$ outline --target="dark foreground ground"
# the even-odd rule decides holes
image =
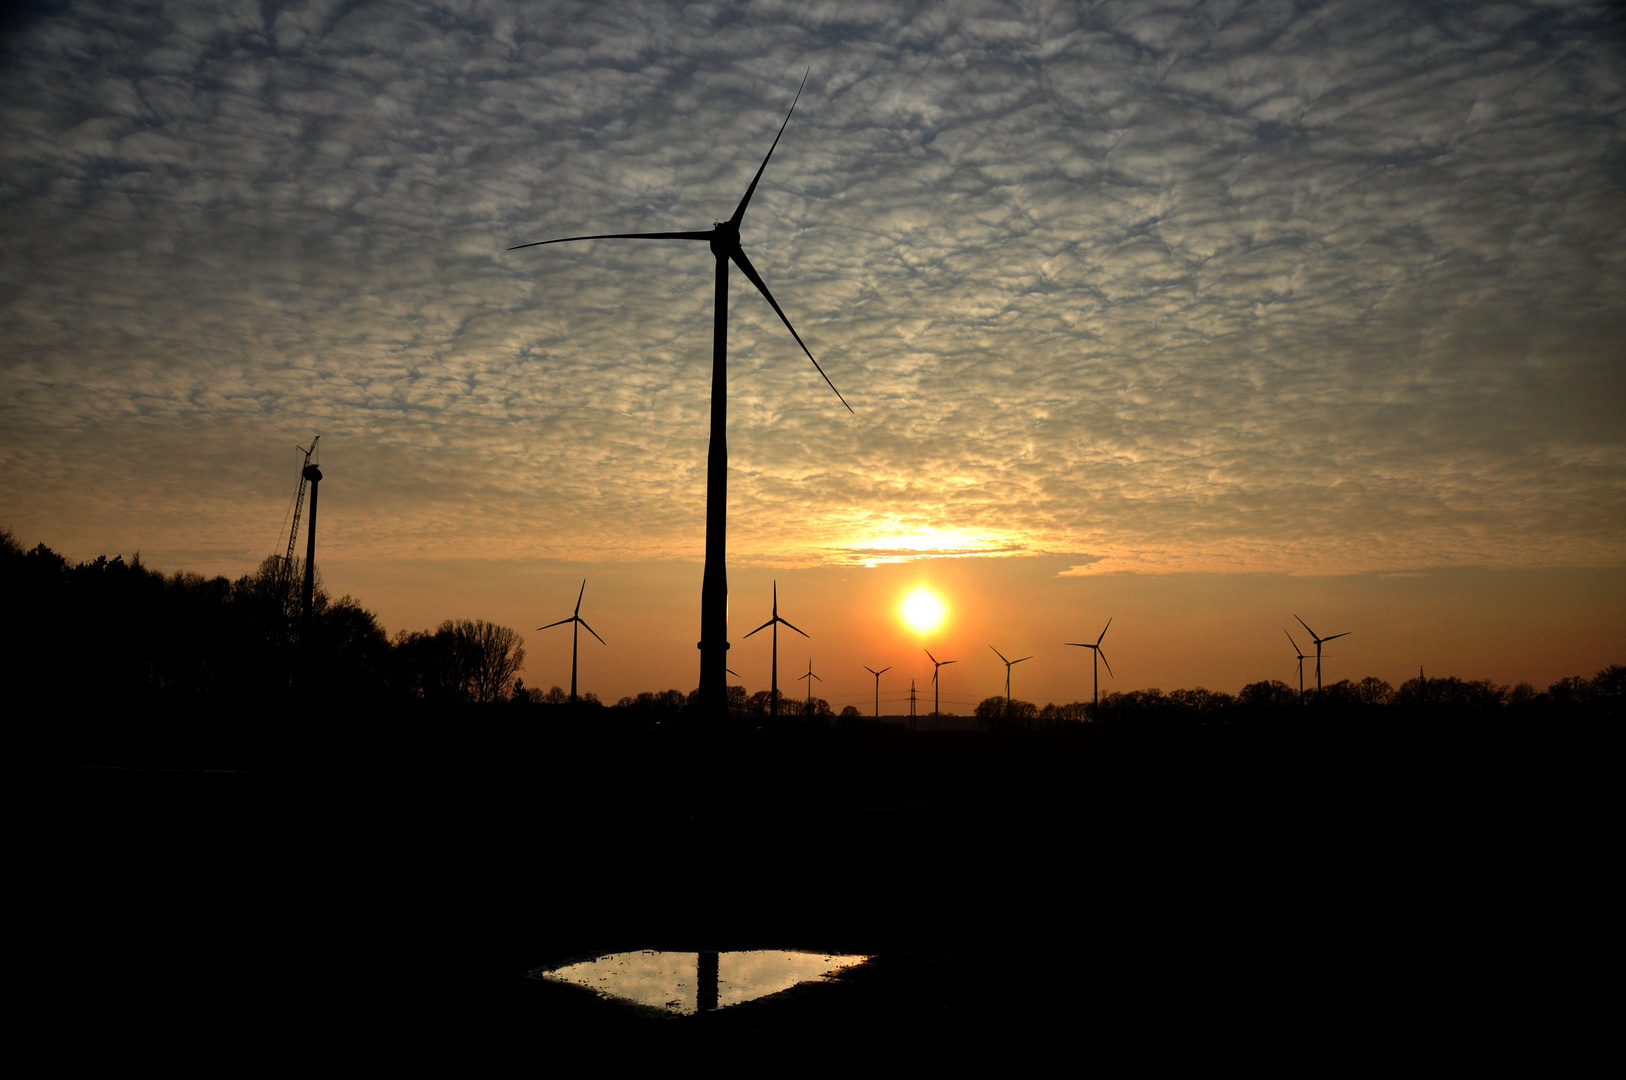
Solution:
[[[210,760],[69,747],[47,774],[37,830],[48,849],[40,889],[51,1014],[69,1019],[60,1056],[236,1067],[255,1061],[502,1064],[609,1063],[646,1048],[704,1049],[743,1069],[830,1068],[881,1049],[908,1055],[1023,1054],[1050,1043],[1095,1062],[1124,1053],[1142,1065],[1190,1057],[1294,1065],[1416,1057],[1443,1062],[1541,1042],[1549,1064],[1586,1040],[1605,1003],[1574,991],[1572,970],[1603,963],[1597,917],[1618,851],[1607,792],[1614,745],[1600,729],[1140,734],[1089,729],[1022,736],[881,732],[589,735],[503,725],[424,725],[417,731],[304,753]],[[653,1016],[523,976],[527,970],[607,950],[801,948],[875,956],[837,980],[695,1018]]]

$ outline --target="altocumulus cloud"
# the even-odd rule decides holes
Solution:
[[[369,557],[696,557],[700,554],[711,324],[711,258],[701,244],[602,242],[506,253],[507,246],[566,233],[700,229],[732,212],[808,66],[808,87],[744,224],[747,251],[857,414],[849,417],[739,274],[731,302],[731,551],[740,559],[791,564],[908,554],[903,536],[971,537],[963,551],[1071,554],[1080,569],[1348,571],[1438,565],[1619,565],[1626,554],[1626,103],[1621,22],[1604,3],[1046,4],[74,4],[14,27],[0,68],[0,340],[0,486],[8,516],[67,546],[130,543],[183,560],[253,560],[269,550],[294,468],[290,444],[319,430],[349,510],[333,523],[348,552]]]

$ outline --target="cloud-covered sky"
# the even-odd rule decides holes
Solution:
[[[1333,574],[1447,567],[1619,567],[1626,563],[1626,22],[1606,3],[211,3],[68,3],[10,24],[0,60],[0,504],[11,529],[79,555],[138,548],[167,565],[247,569],[271,550],[298,471],[294,443],[322,433],[325,542],[351,560],[694,560],[702,553],[713,263],[702,243],[601,242],[507,251],[508,246],[575,232],[703,230],[733,211],[808,69],[807,86],[744,222],[744,248],[855,413],[850,416],[737,271],[730,306],[730,559],[741,565],[814,568],[932,548],[1047,555],[1086,575],[1118,570]]]

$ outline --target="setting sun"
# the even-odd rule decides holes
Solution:
[[[940,597],[926,586],[919,586],[907,593],[899,607],[900,616],[916,633],[925,634],[936,629],[942,622],[946,613],[946,607]]]

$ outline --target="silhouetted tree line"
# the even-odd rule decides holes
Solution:
[[[1626,667],[1612,664],[1591,678],[1567,677],[1538,692],[1529,682],[1507,687],[1488,680],[1466,681],[1454,677],[1409,679],[1397,689],[1383,679],[1344,680],[1302,695],[1287,683],[1273,679],[1245,685],[1237,696],[1200,688],[1165,693],[1158,688],[1103,694],[1098,706],[1083,702],[1039,707],[1023,700],[989,697],[976,706],[975,715],[994,729],[1032,730],[1086,721],[1108,726],[1171,730],[1224,726],[1264,726],[1307,722],[1430,723],[1511,721],[1521,722],[1563,718],[1586,719],[1621,719],[1626,708]]]
[[[447,621],[434,631],[398,633],[392,643],[373,614],[348,595],[334,600],[318,580],[308,634],[300,618],[302,568],[271,556],[255,572],[233,580],[184,572],[167,575],[120,556],[72,564],[42,543],[25,552],[9,531],[0,531],[0,588],[7,599],[4,649],[14,685],[37,688],[46,700],[130,711],[188,712],[203,706],[242,713],[286,708],[297,690],[302,707],[322,709],[407,701],[487,703],[507,699],[524,656],[523,641],[513,630],[478,620]]]
[[[992,729],[1007,728],[1021,730],[1055,727],[1079,723],[1088,719],[1088,704],[1081,702],[1058,705],[1050,702],[1041,708],[1033,703],[1017,699],[1006,700],[1001,694],[985,699],[974,708],[973,715],[984,722]]]
[[[398,632],[393,641],[394,662],[393,669],[397,687],[409,696],[433,703],[467,702],[485,704],[506,700],[521,681],[515,677],[524,660],[523,638],[510,628],[478,620],[447,620],[436,631]]]
[[[291,724],[337,711],[369,716],[381,708],[497,706],[534,718],[602,727],[644,728],[695,721],[698,716],[698,690],[643,693],[606,706],[590,692],[573,704],[557,685],[546,691],[527,688],[517,674],[524,660],[524,639],[512,629],[480,620],[448,620],[432,630],[402,631],[389,639],[375,616],[350,595],[334,600],[317,577],[310,630],[304,634],[301,613],[302,566],[273,557],[236,581],[184,572],[167,575],[142,565],[139,556],[72,563],[42,543],[25,552],[9,531],[0,530],[0,589],[8,602],[3,645],[11,685],[27,695],[116,724],[132,719],[268,717]],[[759,725],[769,715],[770,695],[728,688],[729,720],[742,726]],[[780,723],[826,722],[832,713],[828,702],[780,696]]]
[[[273,557],[237,581],[185,572],[166,575],[118,556],[73,564],[42,544],[24,552],[9,531],[0,530],[0,592],[8,604],[0,644],[16,696],[73,707],[97,707],[110,718],[153,709],[184,713],[195,706],[241,713],[290,709],[296,693],[300,709],[410,705],[503,705],[521,714],[606,727],[645,728],[696,720],[698,690],[637,694],[607,706],[590,692],[573,704],[559,687],[535,691],[516,677],[524,658],[523,639],[511,629],[479,620],[447,620],[438,629],[386,635],[375,616],[349,595],[333,600],[318,579],[309,634],[303,635],[300,608],[301,567]],[[1165,693],[1156,688],[1104,694],[1100,703],[1045,704],[989,697],[974,710],[990,729],[1036,729],[1093,724],[1149,730],[1335,722],[1404,723],[1621,717],[1626,696],[1626,667],[1612,665],[1590,678],[1565,678],[1538,692],[1532,685],[1417,677],[1395,688],[1382,679],[1345,680],[1304,695],[1277,679],[1247,684],[1237,696],[1198,688]],[[729,722],[758,727],[770,714],[770,693],[728,687]],[[780,724],[827,726],[835,719],[827,701],[780,695]],[[863,718],[858,709],[847,707],[848,720]]]
[[[814,719],[827,719],[834,715],[831,707],[825,699],[814,697],[810,699],[788,696],[782,690],[779,695],[778,714],[781,720],[789,718]],[[750,696],[746,703],[746,716],[752,719],[762,719],[772,715],[771,703],[772,691],[760,691]]]
[[[586,693],[572,706],[565,691],[557,685],[544,692],[524,687],[520,680],[510,701],[517,711],[576,723],[595,728],[645,728],[691,724],[701,718],[698,688],[685,693],[676,689],[625,696],[612,705],[606,705],[594,694]],[[748,695],[743,685],[728,686],[728,722],[741,727],[760,726],[771,717],[771,691]],[[825,725],[833,715],[830,705],[823,698],[792,698],[781,693],[778,714],[780,726]]]

